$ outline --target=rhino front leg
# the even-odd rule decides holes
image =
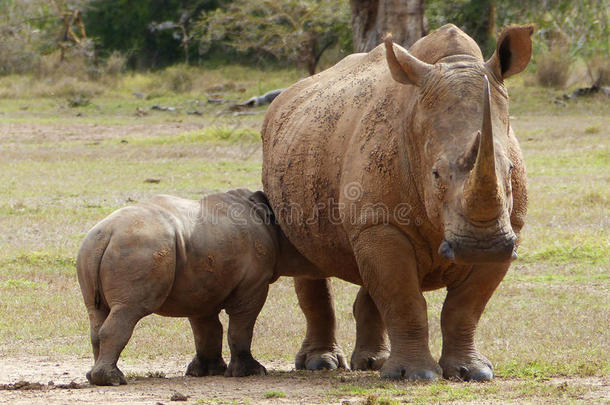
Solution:
[[[355,255],[364,284],[375,303],[387,328],[391,346],[390,356],[381,368],[381,377],[415,380],[434,380],[440,376],[442,370],[430,354],[428,343],[427,305],[420,289],[416,260],[412,244],[399,229],[391,225],[380,225],[365,229],[358,235],[353,244]]]
[[[335,338],[336,324],[331,286],[329,279],[311,279],[299,277],[294,279],[299,304],[306,318],[306,336],[296,357],[295,364],[296,369],[318,370],[323,369],[347,368],[347,363],[344,355]]]
[[[198,317],[194,317],[188,318],[193,331],[196,349],[196,354],[187,368],[186,375],[197,377],[212,375],[224,375],[227,366],[222,357],[222,341],[223,329],[217,314],[212,316]]]
[[[390,352],[387,334],[380,313],[365,287],[361,287],[359,291],[353,307],[353,312],[356,323],[356,342],[354,351],[352,355],[350,364],[352,370],[379,370],[383,365],[389,356]]]
[[[443,307],[441,318],[441,324],[443,339],[442,355],[439,362],[443,370],[444,377],[469,381],[488,381],[494,378],[493,368],[489,360],[479,353],[475,346],[474,341],[475,330],[481,315],[489,299],[508,270],[509,263],[497,265],[478,265],[474,266],[468,278],[457,286],[448,287],[448,292]]]

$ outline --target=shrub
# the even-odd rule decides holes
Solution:
[[[3,31],[8,31],[6,27],[0,26],[0,75],[8,75],[16,73],[24,73],[30,71],[38,63],[39,55],[30,45],[25,39],[16,35],[11,35]]]
[[[192,69],[185,65],[175,65],[165,70],[162,75],[163,81],[168,90],[178,93],[188,92],[193,89],[194,73]]]
[[[105,66],[104,70],[106,75],[115,77],[124,72],[126,67],[127,58],[118,51],[114,51],[107,59],[105,62]]]
[[[76,78],[83,80],[95,79],[99,78],[100,73],[96,66],[92,63],[92,59],[90,55],[79,49],[73,48],[66,50],[63,61],[61,59],[61,52],[58,50],[42,56],[35,72],[38,78],[43,79],[69,77]]]
[[[606,57],[597,57],[592,59],[588,63],[588,70],[590,78],[592,82],[601,86],[610,86],[610,58]]]
[[[538,84],[545,87],[563,88],[566,84],[570,76],[572,61],[568,53],[558,49],[543,53],[537,58],[536,65],[537,63],[536,77]]]

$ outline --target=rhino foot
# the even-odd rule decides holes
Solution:
[[[196,355],[188,366],[185,374],[188,376],[199,377],[206,376],[223,375],[227,368],[226,364],[222,358],[223,357],[219,357],[214,359],[203,359],[197,356]]]
[[[411,381],[435,381],[441,376],[442,371],[439,365],[435,363],[428,365],[416,366],[412,364],[402,364],[399,362],[393,361],[390,359],[380,368],[380,374],[382,378],[398,379],[405,379]]]
[[[93,385],[104,386],[114,386],[123,385],[127,384],[124,374],[115,366],[105,366],[98,367],[94,366],[91,371],[87,372],[86,376],[89,383]]]
[[[477,382],[491,381],[494,376],[492,365],[487,358],[479,354],[473,358],[467,359],[452,358],[450,357],[441,358],[439,362],[443,370],[443,374],[444,378],[448,379],[464,381],[479,381]]]
[[[352,370],[379,370],[384,364],[389,357],[390,352],[386,349],[373,352],[364,350],[360,351],[355,350],[352,355],[351,359],[350,364]]]
[[[300,370],[304,369],[311,370],[322,370],[326,369],[331,370],[339,368],[347,369],[347,362],[342,350],[336,345],[330,349],[308,349],[305,344],[296,356],[295,364],[295,368]]]
[[[263,376],[267,374],[266,368],[257,361],[250,355],[246,356],[240,356],[234,359],[232,358],[224,374],[227,377],[241,377],[245,376],[256,375]]]

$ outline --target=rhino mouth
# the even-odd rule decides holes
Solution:
[[[438,254],[442,257],[456,263],[463,264],[492,263],[498,263],[511,261],[516,259],[516,245],[517,237],[512,231],[483,238],[478,238],[468,235],[460,235],[448,232],[439,247]]]

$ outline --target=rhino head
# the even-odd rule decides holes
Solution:
[[[495,54],[487,61],[468,53],[443,58],[432,66],[416,58],[403,48],[393,45],[390,35],[386,39],[386,57],[393,79],[401,83],[418,86],[410,122],[409,137],[406,141],[412,152],[412,164],[420,175],[418,185],[430,221],[443,237],[438,249],[439,255],[454,262],[467,264],[511,261],[516,257],[515,249],[517,237],[511,225],[511,215],[513,207],[512,182],[513,168],[523,163],[511,161],[511,132],[508,113],[508,96],[503,83],[504,79],[523,70],[527,65],[531,56],[531,35],[534,29],[530,26],[511,26],[501,33]],[[462,35],[473,43],[480,56],[480,51],[473,40],[455,28]],[[522,166],[517,175],[524,176]]]

